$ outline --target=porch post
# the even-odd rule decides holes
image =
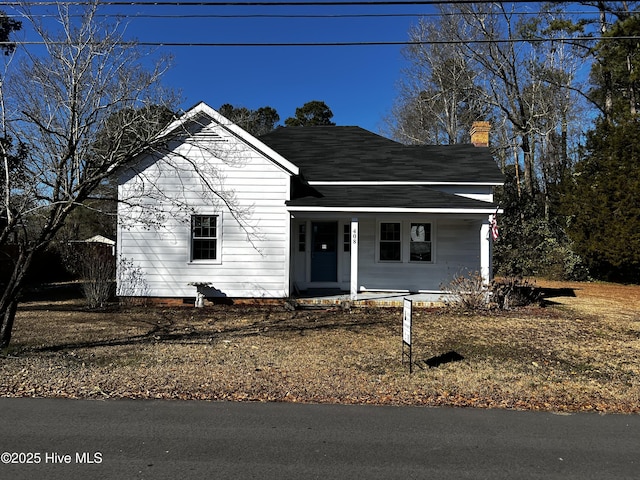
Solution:
[[[492,269],[491,241],[490,226],[490,220],[487,219],[483,221],[480,231],[480,258],[481,276],[484,284],[489,285],[493,274]]]
[[[352,218],[351,222],[350,239],[350,300],[357,300],[358,288],[358,246],[359,242],[358,225],[358,218]]]

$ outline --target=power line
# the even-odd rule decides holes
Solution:
[[[311,6],[390,6],[435,5],[449,4],[453,2],[442,0],[400,0],[396,1],[374,0],[348,1],[313,1],[309,2],[299,1],[222,1],[218,2],[190,1],[154,1],[150,2],[138,1],[101,1],[99,5],[106,6],[170,6],[227,7],[266,6],[264,7],[283,6],[306,7]],[[61,4],[66,5],[81,6],[90,4],[92,2],[73,0],[59,0],[61,1],[23,2],[2,2],[2,5],[15,7],[24,5],[29,6],[57,6]],[[456,0],[455,3],[461,4],[482,3],[493,3],[492,0]],[[535,3],[541,3],[533,0],[512,0],[508,3],[520,4]],[[559,4],[572,2],[557,0],[551,0],[545,3]]]
[[[123,42],[123,44],[132,44],[151,47],[331,47],[354,46],[387,46],[476,43],[514,43],[571,42],[609,40],[611,37],[598,37],[585,36],[573,38],[508,39],[497,40],[423,41],[358,41],[336,42],[266,42],[262,43],[252,42],[192,42],[188,41],[176,42],[151,41]],[[141,6],[149,7],[170,6],[196,6],[200,7],[237,6],[355,6],[364,6],[433,5],[451,3],[441,0],[407,0],[391,1],[375,0],[302,2],[298,1],[224,1],[220,2],[184,1],[171,1],[163,0],[148,2],[136,0],[130,1],[100,1],[100,6],[118,6],[122,7]],[[351,18],[433,17],[454,15],[440,12],[418,13],[353,13],[331,14],[211,14],[205,13],[183,14],[155,14],[138,12],[128,14],[116,13],[95,15],[101,17],[114,17],[132,19],[156,18],[165,19],[222,18],[226,19],[263,18]],[[45,1],[39,2],[2,2],[1,5],[57,6],[61,4],[77,6],[90,4],[91,2],[73,0]],[[45,45],[44,41],[8,41],[0,45]],[[455,3],[491,3],[491,0],[460,0]],[[577,15],[593,14],[598,12],[575,11],[562,13]],[[539,15],[545,12],[517,12],[516,15]],[[510,3],[540,3],[529,0],[516,0]],[[42,18],[59,17],[55,14],[35,15]],[[616,37],[636,40],[640,37]],[[570,3],[553,0],[547,3]],[[21,17],[18,14],[11,17]]]
[[[201,19],[215,18],[230,19],[252,19],[256,18],[277,19],[329,19],[352,18],[385,18],[408,17],[436,17],[465,15],[465,13],[444,13],[426,12],[404,13],[364,13],[342,14],[208,14],[204,13],[184,14],[120,13],[117,12],[109,14],[97,14],[94,16],[103,18],[114,17],[137,19]],[[575,15],[599,15],[599,12],[593,11],[564,11],[563,14],[568,16]],[[550,14],[556,12],[539,12],[517,12],[516,15],[521,16],[538,16],[542,14]],[[57,14],[33,14],[29,16],[40,18],[58,18]],[[19,14],[6,14],[7,17],[16,18],[24,16]],[[71,14],[70,17],[81,17],[81,14]]]
[[[469,40],[417,41],[375,41],[331,42],[266,42],[262,43],[246,42],[173,42],[149,41],[119,42],[120,45],[132,45],[146,47],[272,47],[335,47],[358,46],[397,46],[420,45],[466,44],[509,43],[541,43],[554,42],[563,43],[587,41],[616,40],[640,40],[640,36],[598,37],[587,37],[561,38],[519,39],[495,39],[487,40],[483,39]],[[0,46],[35,45],[67,45],[68,42],[20,41],[13,42],[0,42]]]

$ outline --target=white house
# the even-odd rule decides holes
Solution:
[[[487,282],[492,277],[490,222],[498,207],[493,203],[493,188],[504,180],[488,148],[465,145],[437,146],[406,146],[357,127],[285,127],[256,139],[203,103],[199,103],[164,131],[165,149],[141,155],[119,178],[118,291],[121,296],[192,299],[198,290],[208,297],[249,298],[283,298],[311,288],[348,291],[353,299],[362,291],[436,292],[458,273],[479,271]]]

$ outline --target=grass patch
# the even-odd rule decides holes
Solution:
[[[638,412],[640,408],[640,326],[636,312],[640,309],[640,288],[603,284],[546,284],[547,292],[573,290],[576,296],[547,296],[548,306],[473,314],[436,309],[415,311],[413,353],[417,365],[412,376],[401,362],[401,312],[391,308],[291,312],[279,307],[218,306],[203,309],[118,307],[89,312],[76,303],[32,303],[23,305],[18,312],[12,347],[0,361],[0,395],[87,398],[148,398],[424,405],[446,405],[564,411]]]

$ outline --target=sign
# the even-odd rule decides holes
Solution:
[[[408,345],[411,345],[411,341],[412,317],[412,300],[405,298],[403,306],[403,342]]]
[[[403,319],[402,321],[403,325],[402,334],[403,338],[402,349],[402,361],[404,364],[404,357],[408,355],[409,371],[410,375],[413,369],[412,356],[412,349],[411,345],[412,339],[412,300],[405,298],[403,305]],[[408,353],[405,353],[405,346],[408,347]]]

